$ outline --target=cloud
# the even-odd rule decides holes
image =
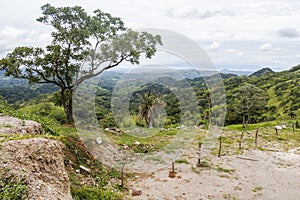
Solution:
[[[206,49],[214,51],[218,49],[220,46],[221,45],[217,42],[215,41],[211,43],[211,45]]]
[[[234,49],[227,49],[226,52],[231,53],[232,53],[236,50]]]
[[[5,26],[0,32],[0,38],[17,38],[21,36],[25,33],[25,31],[13,27]]]
[[[231,12],[227,10],[216,10],[210,11],[212,10],[199,11],[198,9],[194,8],[192,9],[190,9],[190,10],[183,13],[178,11],[174,9],[169,9],[165,14],[165,16],[173,18],[177,18],[194,19],[204,19],[211,18],[217,16],[231,16],[235,15]]]
[[[280,48],[273,48],[272,44],[270,43],[265,43],[259,47],[259,50],[267,52],[272,51],[278,51],[282,49]]]
[[[244,54],[244,52],[240,52],[239,51],[238,56],[243,56]]]
[[[299,35],[298,31],[294,28],[286,27],[288,28],[283,28],[277,31],[277,35],[280,37],[294,38],[299,37]]]
[[[266,43],[262,45],[259,47],[259,50],[264,51],[272,51],[273,46],[272,45],[271,43]]]

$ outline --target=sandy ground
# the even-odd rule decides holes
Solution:
[[[292,153],[272,152],[264,152],[257,150],[245,151],[242,155],[234,156],[224,156],[220,158],[211,155],[202,160],[209,162],[210,167],[204,168],[199,168],[195,166],[197,160],[194,156],[188,155],[184,158],[190,164],[175,164],[175,170],[177,173],[175,178],[170,178],[169,173],[171,166],[167,166],[150,174],[141,174],[125,184],[130,188],[130,193],[125,199],[142,200],[175,200],[220,199],[271,200],[296,200],[300,199],[300,155]],[[132,196],[132,190],[142,190],[141,196]],[[196,148],[190,153],[196,155]],[[240,159],[242,158],[249,158],[252,160]]]

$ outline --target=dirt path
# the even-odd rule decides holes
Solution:
[[[168,178],[170,168],[161,169],[152,174],[142,174],[126,184],[131,188],[142,191],[142,195],[138,196],[127,195],[126,199],[141,200],[179,200],[216,199],[275,200],[296,200],[300,198],[300,154],[273,152],[264,152],[256,150],[250,151],[245,151],[242,155],[236,156],[225,156],[220,158],[213,156],[205,159],[211,166],[207,168],[198,168],[195,166],[196,158],[187,157],[183,158],[191,164],[176,164],[175,169],[177,173],[175,178]],[[240,159],[242,158],[250,158],[255,160]]]

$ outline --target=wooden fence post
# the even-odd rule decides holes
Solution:
[[[257,143],[259,130],[257,127],[255,135],[255,146],[257,146]]]

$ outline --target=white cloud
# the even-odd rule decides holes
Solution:
[[[5,26],[0,32],[0,38],[16,38],[21,36],[26,32],[23,30],[12,27],[8,26]]]
[[[259,50],[267,52],[275,51],[279,51],[282,49],[277,47],[275,49],[271,43],[265,43],[259,47]]]
[[[210,43],[212,44],[206,49],[214,51],[218,49],[219,49],[220,45],[220,43],[219,43],[215,41],[214,42]]]
[[[231,53],[235,52],[235,49],[227,49],[226,51],[227,53]]]
[[[178,9],[174,9],[174,8],[168,10],[165,14],[165,16],[173,18],[178,18],[195,19],[204,19],[211,18],[219,16],[232,16],[235,14],[231,11],[225,10],[207,10],[201,11],[194,7],[184,12],[182,12],[182,8]]]
[[[244,52],[240,52],[239,51],[238,56],[243,56],[244,54]]]

